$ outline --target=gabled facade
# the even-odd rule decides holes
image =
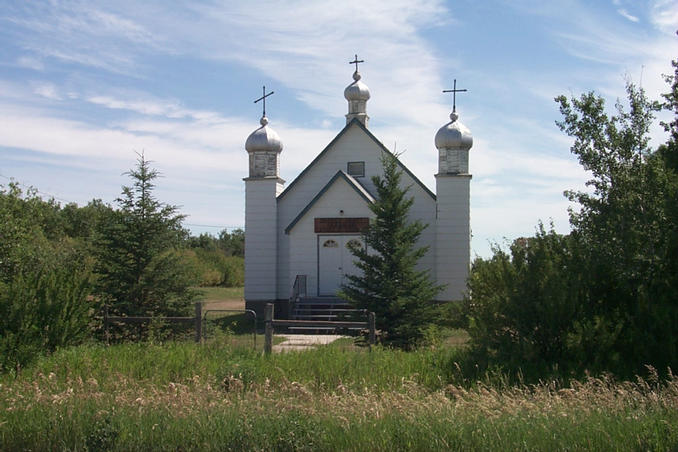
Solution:
[[[350,241],[361,240],[360,232],[373,216],[369,206],[376,194],[371,178],[382,173],[382,154],[391,152],[367,129],[366,103],[370,95],[356,70],[353,83],[347,87],[344,94],[349,103],[346,126],[286,188],[279,174],[282,143],[263,116],[260,128],[254,131],[247,140],[246,147],[250,157],[250,175],[246,179],[245,262],[245,298],[247,307],[260,312],[268,301],[283,304],[289,300],[296,280],[305,280],[305,295],[311,297],[333,297],[341,285],[346,274],[356,274],[352,256],[346,246]],[[436,196],[413,174],[400,163],[403,173],[402,184],[407,187],[414,202],[410,212],[411,220],[419,220],[429,225],[421,234],[419,246],[429,246],[429,251],[419,262],[419,267],[429,270],[432,279],[446,287],[439,300],[457,300],[463,296],[470,260],[469,190],[468,154],[472,141],[469,131],[457,121],[455,113],[452,121],[441,128],[436,136],[439,156],[439,170],[436,176]]]

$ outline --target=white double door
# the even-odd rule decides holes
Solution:
[[[355,265],[355,258],[348,248],[349,242],[354,241],[362,245],[362,241],[359,235],[322,235],[318,237],[318,296],[334,296],[344,282],[345,275],[355,275],[359,271]]]

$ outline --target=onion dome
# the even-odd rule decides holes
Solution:
[[[346,124],[350,123],[354,119],[358,119],[361,123],[367,127],[368,123],[369,117],[366,113],[366,103],[370,96],[368,87],[360,81],[361,77],[360,73],[356,70],[353,75],[354,82],[345,88],[344,96],[348,102],[348,113],[346,116]]]
[[[435,146],[440,150],[447,149],[464,150],[468,151],[473,146],[473,138],[469,129],[458,120],[458,116],[454,111],[450,116],[451,121],[439,129],[435,136]]]
[[[245,147],[248,152],[281,152],[283,148],[282,143],[277,133],[273,129],[268,126],[268,120],[266,116],[262,116],[260,122],[261,126],[250,134],[246,141]]]
[[[368,87],[364,83],[360,81],[361,77],[360,73],[356,70],[353,75],[354,82],[345,88],[344,95],[345,99],[349,101],[362,101],[364,102],[370,99],[370,93]]]

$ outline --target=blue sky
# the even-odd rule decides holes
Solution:
[[[460,120],[474,133],[474,144],[470,154],[473,255],[489,256],[490,243],[533,234],[538,220],[553,221],[560,232],[568,232],[566,189],[583,189],[587,176],[569,152],[571,142],[553,123],[560,117],[553,97],[595,90],[613,105],[628,80],[641,84],[652,98],[667,90],[661,74],[671,73],[670,60],[677,57],[678,2],[662,0],[548,1],[422,1],[418,0],[229,2],[203,1],[8,1],[0,9],[0,185],[14,179],[60,201],[84,204],[95,197],[112,203],[129,180],[123,173],[135,165],[136,153],[143,151],[164,177],[156,183],[159,200],[180,206],[195,234],[244,225],[244,181],[248,169],[244,141],[258,125],[262,107],[251,102],[261,95],[262,84],[276,92],[266,103],[270,124],[282,138],[281,175],[289,183],[344,126],[347,107],[342,90],[351,82],[353,54],[365,60],[360,70],[372,96],[367,106],[371,131],[388,147],[403,153],[401,159],[432,190],[437,164],[433,139],[438,128],[447,122],[452,100],[440,90],[451,88],[454,77],[467,92],[456,97]],[[655,146],[666,139],[659,127],[652,131]]]

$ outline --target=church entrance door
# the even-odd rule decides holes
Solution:
[[[344,281],[345,274],[356,274],[358,271],[354,263],[355,258],[351,253],[347,246],[350,241],[360,240],[358,236],[352,235],[346,235],[326,236],[319,236],[318,245],[318,296],[334,296],[339,289]]]

